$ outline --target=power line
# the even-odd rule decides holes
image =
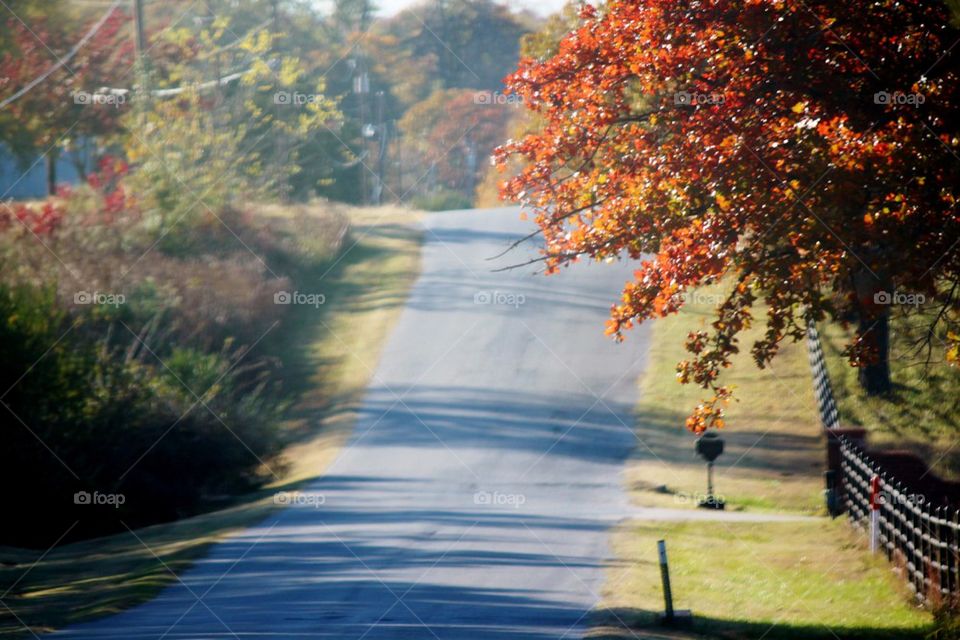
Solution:
[[[80,49],[87,43],[106,22],[123,0],[115,0],[108,10],[103,15],[68,53],[64,58],[58,58],[58,61],[45,72],[33,80],[13,95],[0,102],[0,109],[4,108],[24,95],[48,78],[49,76],[62,67],[77,54]]]
[[[66,64],[100,27],[108,19],[110,13],[124,0],[113,0],[113,5],[107,13],[59,64],[53,67],[0,104],[1,109],[14,101],[43,81],[58,68]],[[202,82],[192,85],[160,89],[148,90],[148,94],[154,97],[165,98],[179,95],[189,88],[202,91],[208,89],[229,84],[252,72],[253,68],[228,74],[213,80]],[[253,27],[248,33],[225,45],[216,50],[201,55],[196,59],[204,59],[212,55],[238,46],[244,39],[268,26],[273,22],[272,18]],[[131,92],[131,88],[101,87],[92,93],[116,95],[125,95]],[[274,66],[268,62],[268,66]]]
[[[162,89],[155,89],[148,92],[150,96],[162,98],[170,97],[178,95],[189,89],[200,90],[204,90],[220,86],[224,86],[254,71],[255,69],[251,68],[243,71],[232,73],[216,79],[191,85]],[[94,93],[108,93],[112,95],[125,95],[131,91],[130,89],[120,88],[103,87]]]

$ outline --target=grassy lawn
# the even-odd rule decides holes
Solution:
[[[919,453],[942,477],[960,478],[960,380],[960,369],[946,364],[943,343],[934,338],[930,366],[926,366],[926,350],[918,351],[915,344],[920,335],[920,326],[894,314],[891,324],[890,366],[894,389],[888,397],[866,397],[857,380],[857,371],[849,366],[841,351],[850,340],[851,332],[838,325],[828,325],[821,330],[828,368],[843,424],[866,427],[870,433],[870,445],[875,447],[905,449]]]
[[[905,587],[893,580],[886,560],[867,555],[857,534],[843,521],[823,520],[799,523],[633,523],[623,526],[615,536],[614,547],[618,560],[607,581],[614,590],[597,613],[596,637],[617,638],[635,637],[621,625],[654,627],[655,616],[664,609],[655,542],[664,538],[667,542],[675,607],[694,611],[694,627],[681,637],[699,634],[707,637],[740,638],[852,639],[919,638],[929,623],[929,616],[909,604]]]
[[[276,490],[293,488],[323,473],[349,434],[357,408],[391,326],[399,314],[408,291],[419,270],[419,232],[410,226],[418,214],[402,209],[344,209],[352,224],[339,261],[314,275],[317,292],[323,292],[327,300],[320,310],[308,306],[296,309],[293,321],[287,325],[276,348],[293,350],[298,355],[286,377],[300,382],[300,401],[288,426],[290,445],[285,451],[286,470],[272,485],[230,507],[191,518],[103,538],[59,546],[46,553],[0,547],[0,612],[0,637],[27,637],[26,625],[36,633],[87,618],[112,613],[149,599],[204,551],[209,544],[265,517],[274,507],[272,497]],[[283,209],[269,209],[266,215],[283,215]]]
[[[863,539],[842,520],[817,519],[786,523],[662,522],[628,522],[615,531],[613,544],[616,560],[610,571],[594,632],[597,637],[622,638],[917,638],[931,617],[911,604],[905,589],[886,562],[868,556]],[[727,449],[717,462],[714,485],[732,510],[823,515],[822,478],[825,450],[816,415],[804,343],[787,345],[770,368],[758,371],[749,358],[749,332],[727,381],[734,386],[737,401],[730,406],[724,437]],[[716,290],[704,290],[680,315],[653,323],[651,349],[637,409],[638,447],[625,475],[634,501],[641,505],[693,509],[706,484],[705,466],[693,453],[694,437],[685,430],[684,418],[703,392],[675,382],[675,363],[684,357],[683,337],[710,321]],[[658,538],[667,541],[677,608],[692,609],[696,620],[693,630],[669,632],[652,623],[663,605],[656,548]]]
[[[825,456],[820,430],[815,419],[812,389],[804,344],[787,344],[770,369],[758,370],[749,356],[749,334],[736,359],[729,382],[735,386],[736,401],[728,407],[727,427],[722,434],[726,442],[724,454],[715,463],[715,490],[727,500],[729,510],[785,510],[811,514],[823,512],[821,473]],[[626,476],[635,501],[645,506],[696,508],[694,497],[706,491],[706,466],[694,453],[695,437],[684,428],[685,416],[706,393],[692,385],[680,385],[675,379],[675,365],[687,355],[682,347],[687,333],[702,327],[711,320],[713,296],[718,292],[711,288],[692,300],[679,315],[655,321],[647,368],[641,384],[637,423],[638,446]]]

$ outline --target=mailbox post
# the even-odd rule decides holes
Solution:
[[[712,431],[703,434],[697,439],[695,449],[697,454],[707,462],[708,481],[707,486],[707,496],[698,501],[698,507],[721,510],[725,509],[725,500],[714,495],[713,476],[714,461],[724,452],[724,440]]]

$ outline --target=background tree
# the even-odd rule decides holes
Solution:
[[[601,260],[629,257],[641,263],[612,310],[608,332],[619,339],[637,321],[678,312],[689,288],[723,281],[730,289],[709,329],[688,336],[690,359],[678,364],[678,378],[714,392],[693,411],[687,426],[696,431],[722,425],[722,407],[731,392],[717,380],[739,348],[738,335],[764,307],[766,334],[750,347],[757,365],[765,366],[785,339],[801,340],[808,322],[831,318],[858,320],[857,338],[848,350],[852,363],[871,372],[862,378],[870,392],[883,392],[887,313],[895,292],[922,294],[930,306],[902,307],[908,313],[929,314],[927,340],[957,339],[960,215],[956,206],[960,181],[960,94],[953,45],[959,36],[944,4],[898,2],[802,3],[713,0],[695,4],[648,0],[611,3],[601,12],[584,5],[581,26],[565,36],[550,59],[525,58],[507,83],[540,118],[537,131],[505,145],[497,155],[502,166],[514,155],[523,159],[525,168],[504,184],[503,194],[532,207],[545,241],[543,261],[550,272],[583,257]]]
[[[83,98],[112,82],[132,65],[132,47],[128,32],[129,16],[116,7],[106,15],[101,14],[71,27],[67,21],[38,12],[29,27],[20,19],[11,15],[5,20],[3,49],[0,53],[0,102],[9,101],[0,111],[0,140],[23,162],[38,154],[45,154],[49,194],[56,189],[55,163],[61,152],[75,147],[79,142],[116,131],[120,113],[115,104],[96,104]],[[34,87],[31,83],[49,73],[45,79]],[[73,56],[68,53],[81,44]],[[82,43],[82,38],[88,34],[90,39]]]
[[[512,112],[516,111],[518,105],[494,104],[492,93],[461,89],[438,90],[428,98],[410,108],[398,124],[409,142],[408,148],[416,153],[410,158],[412,172],[418,179],[426,176],[425,188],[442,187],[472,197],[478,181],[489,164],[488,159],[497,145],[503,140],[506,126]]]
[[[378,30],[395,38],[398,46],[414,64],[392,69],[407,106],[427,98],[435,89],[469,88],[494,91],[502,88],[503,77],[515,68],[519,55],[519,39],[533,27],[521,14],[511,13],[507,7],[488,0],[427,0],[402,12],[378,26]]]

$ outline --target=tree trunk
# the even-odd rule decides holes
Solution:
[[[57,175],[56,171],[57,155],[52,149],[45,157],[46,169],[46,177],[47,195],[52,196],[56,194],[57,182]]]
[[[893,284],[885,269],[878,268],[875,272],[865,268],[854,275],[854,288],[857,300],[858,336],[862,346],[870,354],[871,359],[860,366],[858,374],[859,383],[869,396],[885,395],[892,389],[889,362],[889,326],[890,306],[893,295]]]
[[[869,396],[877,396],[889,393],[892,387],[889,362],[889,313],[883,313],[873,319],[862,313],[859,325],[859,333],[861,337],[876,355],[876,360],[860,368],[858,374],[859,383]]]

